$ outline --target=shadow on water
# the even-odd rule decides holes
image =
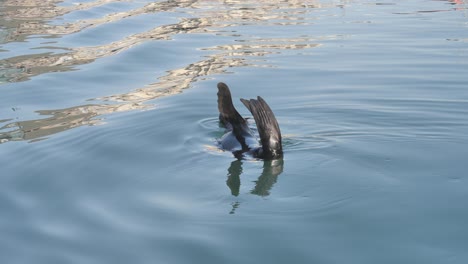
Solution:
[[[264,197],[269,195],[271,189],[276,182],[278,177],[283,171],[284,159],[279,159],[277,160],[265,160],[263,166],[263,170],[261,174],[256,182],[254,189],[251,190],[250,193]],[[241,186],[240,176],[243,171],[242,165],[243,165],[242,159],[233,161],[228,169],[228,178],[226,182],[227,186],[229,187],[233,196],[238,196],[240,191],[240,184]]]
[[[240,160],[237,160],[233,161],[228,169],[228,173],[227,175],[228,177],[226,182],[227,186],[230,188],[232,196],[238,196],[240,191],[240,175],[241,175],[243,171],[242,166],[242,161]]]
[[[284,162],[283,158],[276,160],[263,160],[263,168],[262,172],[258,178],[255,182],[255,186],[249,193],[256,195],[263,197],[270,195],[271,189],[276,182],[278,177],[283,171]],[[226,183],[230,190],[232,195],[237,197],[240,193],[240,189],[241,183],[240,177],[243,172],[243,160],[234,160],[230,165],[228,169],[227,179]],[[231,211],[230,210],[230,214],[234,214],[236,209],[238,208],[240,204],[239,202],[235,202]]]
[[[271,189],[278,179],[278,177],[283,171],[284,162],[283,158],[275,160],[263,160],[263,168],[262,172],[258,178],[255,182],[255,186],[249,193],[264,197],[270,195],[270,191]],[[241,181],[240,177],[243,171],[242,167],[243,161],[241,160],[236,160],[231,163],[228,169],[226,184],[229,188],[233,196],[239,196],[240,191]],[[240,202],[236,202],[232,204],[232,210],[228,213],[234,214],[236,210],[240,206]]]
[[[257,180],[254,189],[250,193],[261,196],[268,196],[272,187],[276,182],[279,175],[283,172],[284,161],[281,157],[281,159],[275,160],[264,161],[263,169],[262,173]]]

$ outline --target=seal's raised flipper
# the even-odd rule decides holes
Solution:
[[[218,107],[220,115],[219,118],[220,120],[226,127],[232,129],[233,124],[241,124],[243,125],[247,123],[243,117],[238,113],[233,104],[231,94],[228,86],[224,83],[221,82],[217,84],[218,90]]]
[[[249,99],[251,100],[240,99],[243,103],[248,109],[252,114],[255,120],[262,146],[259,150],[257,154],[258,157],[268,159],[275,159],[281,157],[283,153],[282,148],[282,139],[280,129],[277,121],[272,111],[264,99],[259,96],[258,95],[257,99]]]
[[[253,138],[252,134],[245,119],[238,113],[233,104],[231,95],[230,91],[228,87],[225,83],[220,82],[217,86],[218,88],[218,107],[220,115],[219,116],[220,122],[225,126],[227,130],[232,132],[236,139],[239,143],[241,147],[241,150],[235,153],[235,155],[241,157],[243,152],[247,152],[250,148],[248,143],[246,139]]]

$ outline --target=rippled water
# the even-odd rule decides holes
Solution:
[[[0,218],[0,259],[2,263],[435,263],[468,263],[467,165],[468,141],[468,4],[465,0],[365,1],[124,1],[1,0],[0,5]],[[236,160],[231,153],[218,150],[216,140],[224,134],[217,121],[216,82],[229,83],[240,114],[251,116],[237,99],[261,96],[270,104],[278,119],[284,138],[285,159],[274,161]]]

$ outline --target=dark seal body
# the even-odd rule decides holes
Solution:
[[[218,90],[218,100],[219,118],[222,125],[226,128],[226,132],[219,141],[222,148],[233,152],[236,157],[241,158],[246,153],[250,154],[255,157],[269,160],[281,158],[283,154],[281,133],[276,119],[272,111],[266,102],[261,98],[247,100],[241,99],[243,103],[253,115],[256,124],[260,139],[260,145],[258,145],[256,138],[249,127],[246,120],[238,113],[233,104],[230,90],[226,84],[221,82],[217,84]]]

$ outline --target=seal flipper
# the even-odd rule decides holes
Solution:
[[[232,131],[237,140],[240,144],[242,149],[239,153],[249,150],[249,147],[246,141],[246,137],[253,137],[251,132],[245,119],[238,113],[233,104],[231,94],[228,86],[224,83],[221,82],[217,84],[218,90],[218,107],[220,115],[219,116],[220,121],[226,128],[228,130]]]
[[[257,128],[259,133],[262,146],[256,154],[259,158],[270,159],[276,159],[281,157],[283,153],[282,148],[282,139],[281,134],[278,123],[271,109],[265,101],[265,100],[258,95],[257,99],[251,99],[249,100],[241,99],[242,102],[252,114],[255,120]]]
[[[231,94],[228,86],[224,83],[221,82],[217,84],[218,90],[217,97],[218,95],[218,109],[220,114],[219,118],[221,123],[227,127],[228,129],[232,129],[233,124],[246,124],[245,119],[238,113],[233,104]]]

